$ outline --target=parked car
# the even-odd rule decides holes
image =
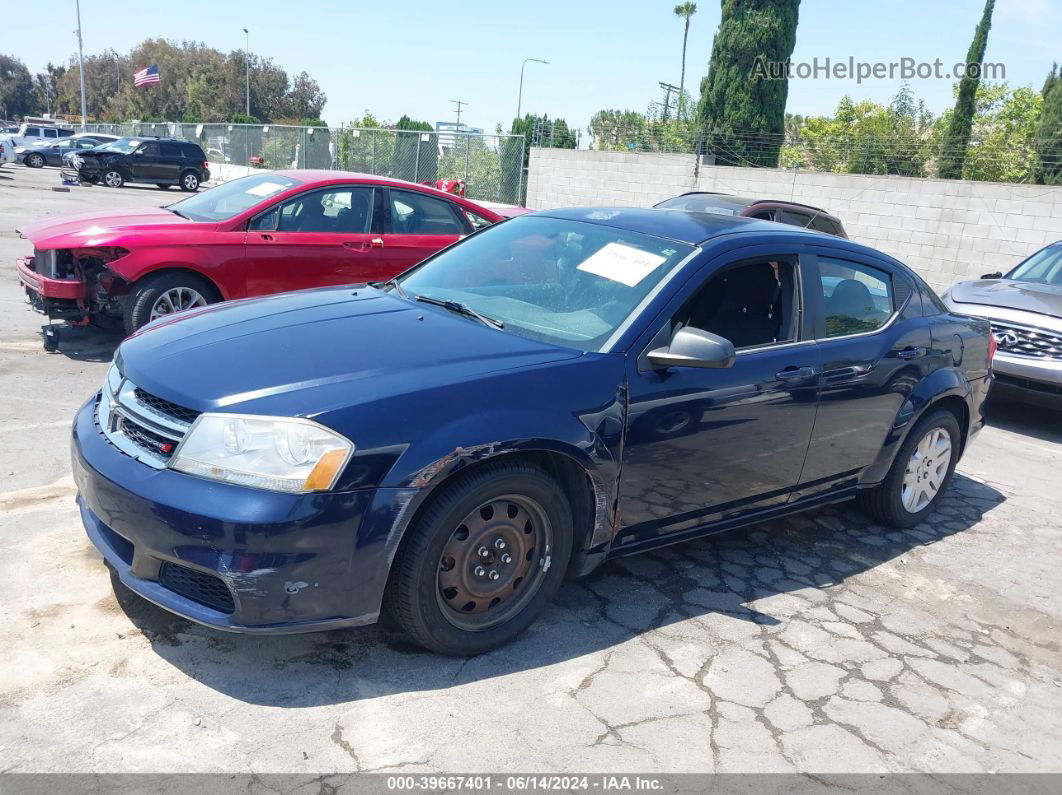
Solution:
[[[1051,407],[1062,408],[1062,240],[1035,252],[1006,274],[995,272],[986,274],[979,280],[961,282],[948,289],[943,296],[946,306],[953,312],[984,318],[990,321],[999,352],[995,359],[996,389],[1000,394]]]
[[[258,172],[162,208],[116,211],[49,220],[22,227],[20,233],[34,244],[33,256],[18,261],[18,273],[33,306],[52,317],[104,326],[123,326],[129,334],[156,317],[224,300],[313,287],[390,279],[431,254],[478,228],[504,219],[504,213],[431,188],[395,180],[335,171]]]
[[[6,163],[12,163],[16,162],[15,147],[10,141],[0,136],[0,166]]]
[[[67,126],[24,123],[18,127],[16,131],[8,136],[15,147],[53,142],[65,137],[70,137],[75,133],[74,128]]]
[[[836,217],[819,208],[782,200],[745,198],[722,193],[704,192],[689,192],[678,196],[667,199],[655,205],[655,209],[667,209],[747,217],[777,222],[815,230],[844,238],[848,237],[840,220]]]
[[[385,609],[422,647],[460,656],[487,651],[516,637],[544,610],[567,574],[584,575],[606,560],[852,497],[884,523],[907,528],[932,514],[981,419],[993,354],[988,322],[950,314],[917,275],[886,254],[838,238],[741,218],[636,209],[567,209],[521,216],[482,230],[386,284],[305,291],[203,309],[154,323],[123,343],[99,393],[79,409],[73,429],[73,468],[86,533],[127,587],[168,610],[212,627],[255,633],[301,632],[369,624]],[[692,419],[676,431],[638,434],[677,413]],[[884,309],[872,299],[871,285],[889,297]],[[825,300],[824,278],[843,275]]]
[[[120,138],[105,146],[77,153],[69,160],[77,170],[78,179],[85,183],[98,184],[117,189],[127,183],[142,183],[155,184],[162,190],[177,184],[185,192],[196,192],[202,184],[210,180],[209,164],[205,154],[199,144],[170,138]]]
[[[56,141],[31,145],[21,146],[15,149],[17,158],[25,165],[32,168],[41,168],[46,165],[55,166],[62,166],[64,155],[91,149],[118,140],[116,135],[94,134],[79,134]]]

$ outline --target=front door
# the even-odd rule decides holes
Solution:
[[[442,197],[432,196],[415,191],[389,188],[381,259],[388,272],[387,279],[399,274],[443,248],[455,242],[471,231],[456,204]]]
[[[161,149],[158,141],[146,141],[137,148],[129,160],[129,171],[134,180],[150,182],[165,180],[161,163]]]
[[[697,528],[711,522],[785,502],[799,479],[815,420],[819,355],[804,326],[798,256],[791,252],[760,253],[748,251],[710,263],[698,283],[672,304],[656,335],[629,364],[629,408],[620,491],[621,534],[616,543],[649,542],[661,536]],[[731,368],[705,369],[686,367],[655,369],[645,360],[644,351],[666,345],[674,331],[688,325],[732,340],[738,353]]]
[[[370,186],[344,185],[308,192],[276,205],[251,220],[246,236],[247,268],[247,295],[260,295],[316,287],[359,283],[378,280],[381,270],[378,263],[380,236],[372,231],[375,187]]]

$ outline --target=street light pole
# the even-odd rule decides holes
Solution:
[[[83,59],[83,51],[81,27],[80,12],[80,1],[76,0],[77,26],[78,49],[79,65],[81,108],[81,128],[84,132],[86,125],[86,98]]]
[[[522,62],[518,97],[517,120],[521,119],[522,97],[522,91],[524,76],[524,70],[527,62],[536,62],[549,65],[548,61],[535,58],[527,58]]]
[[[246,89],[245,93],[246,101],[245,113],[249,118],[250,114],[250,105],[249,84],[250,66],[249,33],[248,29],[244,28],[243,31],[246,37],[245,59],[246,73]]]

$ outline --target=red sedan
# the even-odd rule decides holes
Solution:
[[[219,301],[315,287],[387,280],[474,230],[527,210],[513,207],[489,208],[436,189],[402,181],[346,172],[294,170],[249,175],[159,209],[81,215],[29,225],[19,231],[34,244],[34,255],[18,260],[18,274],[32,304],[42,313],[74,323],[126,328],[128,334],[155,318]]]

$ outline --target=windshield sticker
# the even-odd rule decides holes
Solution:
[[[608,243],[578,266],[578,270],[594,274],[623,284],[629,287],[634,287],[662,263],[666,261],[666,257],[661,256],[619,243]]]
[[[272,195],[277,192],[284,189],[284,185],[280,183],[270,182],[263,182],[246,189],[245,193],[252,195],[264,197]]]
[[[711,205],[700,208],[700,211],[709,214],[714,214],[730,216],[736,215],[736,211],[730,208],[710,206]]]

